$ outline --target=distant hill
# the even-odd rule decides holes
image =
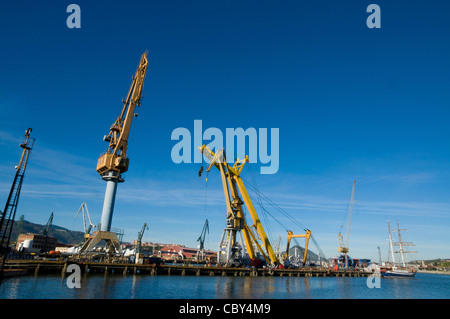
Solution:
[[[79,231],[72,231],[62,227],[53,224],[50,228],[48,236],[57,238],[58,243],[67,244],[77,244],[83,239],[84,233]],[[27,233],[31,233],[38,234],[44,229],[45,225],[35,224],[25,220],[21,219],[16,221],[15,220],[11,236],[11,241],[17,241],[19,234]]]
[[[294,255],[295,253],[296,248],[297,250],[297,255],[301,257],[300,259],[303,259],[304,251],[305,251],[304,247],[302,247],[298,245],[295,245],[289,248],[289,253],[290,255]],[[308,250],[308,257],[307,257],[310,262],[316,262],[319,260],[319,256],[315,253],[309,249]],[[326,261],[325,260],[324,256],[321,256],[321,260],[324,261]],[[284,251],[283,254],[285,253]]]

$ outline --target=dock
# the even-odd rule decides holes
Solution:
[[[193,265],[149,265],[122,263],[77,262],[38,260],[8,260],[5,266],[6,271],[20,270],[23,275],[25,271],[27,275],[52,274],[70,275],[67,271],[67,267],[72,264],[77,264],[80,268],[81,273],[87,273],[91,274],[102,273],[106,273],[126,275],[133,275],[137,274],[141,275],[164,276],[231,276],[264,277],[264,276],[275,277],[368,277],[373,273],[360,270],[335,270],[323,268],[306,267],[291,269],[248,268],[239,268],[235,267],[229,268],[203,265],[199,266]]]

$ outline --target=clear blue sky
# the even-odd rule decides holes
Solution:
[[[280,165],[277,174],[260,176],[257,164],[252,168],[261,191],[312,232],[327,257],[336,257],[340,226],[347,218],[352,182],[356,179],[356,200],[350,235],[350,256],[378,260],[378,245],[385,260],[387,253],[387,219],[408,229],[404,239],[417,245],[415,259],[450,258],[450,41],[449,2],[445,1],[355,1],[126,1],[13,1],[3,5],[0,14],[0,205],[3,209],[21,151],[18,146],[26,128],[32,127],[36,142],[25,178],[17,215],[36,223],[46,223],[51,212],[55,213],[54,224],[82,231],[82,220],[73,218],[82,202],[86,201],[94,223],[99,223],[106,184],[95,171],[97,158],[108,146],[102,139],[119,113],[141,54],[149,49],[149,64],[139,116],[133,123],[128,151],[130,167],[118,189],[112,226],[125,229],[125,240],[133,240],[146,221],[149,225],[143,241],[180,243],[195,248],[206,217],[211,224],[205,247],[215,250],[225,224],[225,204],[218,171],[211,171],[207,185],[196,177],[200,164],[173,164],[170,154],[175,142],[170,139],[173,129],[184,126],[193,132],[194,119],[203,120],[203,128],[280,128]],[[66,8],[71,2],[81,6],[81,29],[68,29]],[[381,7],[381,29],[368,29],[366,8],[372,2]],[[256,206],[274,242],[281,235],[285,246],[286,232]],[[268,206],[264,207],[295,232],[301,232]],[[243,176],[251,180],[247,166]]]

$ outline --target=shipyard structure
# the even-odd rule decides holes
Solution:
[[[198,275],[271,276],[365,276],[372,273],[361,268],[363,264],[350,265],[348,255],[348,232],[345,243],[339,233],[340,252],[344,255],[339,267],[334,267],[317,246],[319,253],[318,261],[311,261],[310,242],[317,243],[310,228],[299,222],[261,193],[256,185],[252,185],[242,178],[241,174],[249,160],[248,155],[241,159],[227,158],[226,149],[212,150],[206,145],[197,145],[204,159],[208,159],[207,174],[213,169],[220,175],[226,207],[224,214],[224,226],[222,234],[213,234],[221,238],[216,252],[204,249],[205,236],[210,233],[207,219],[198,240],[199,244],[198,248],[190,248],[173,244],[148,244],[142,242],[143,234],[148,228],[146,221],[135,242],[127,245],[122,243],[123,231],[112,228],[112,223],[118,185],[126,181],[122,175],[128,171],[130,163],[127,152],[132,121],[137,117],[136,108],[141,106],[143,87],[149,63],[146,51],[141,57],[126,97],[122,102],[122,109],[103,139],[108,145],[107,149],[98,157],[96,169],[102,180],[106,181],[106,186],[100,223],[96,226],[91,220],[84,201],[76,215],[82,213],[84,225],[84,233],[80,242],[70,247],[59,245],[56,239],[48,234],[52,222],[53,214],[40,234],[21,234],[15,243],[11,243],[11,233],[14,222],[24,175],[34,138],[30,137],[31,129],[26,130],[24,143],[20,145],[23,151],[7,201],[0,220],[0,238],[1,278],[5,278],[13,273],[65,272],[69,264],[78,264],[85,272],[148,273],[153,275],[162,274]],[[268,201],[272,207],[281,212],[290,223],[285,226],[280,220],[276,220],[286,231],[285,237],[287,244],[284,250],[280,247],[280,241],[275,245],[270,241],[253,202],[255,198]],[[300,255],[291,246],[291,240],[304,240],[304,246]],[[201,178],[203,171],[203,165],[197,175]],[[350,228],[350,213],[347,233]]]

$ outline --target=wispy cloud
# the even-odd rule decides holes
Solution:
[[[123,200],[133,202],[139,201],[153,205],[160,206],[187,207],[198,207],[205,204],[205,200],[209,204],[225,204],[223,191],[217,188],[211,189],[206,193],[204,189],[203,189],[194,183],[185,182],[185,186],[173,185],[169,182],[165,181],[155,181],[151,183],[144,181],[137,181],[135,180],[126,187],[122,188],[117,195],[117,197]]]
[[[419,173],[401,174],[391,174],[387,175],[375,176],[373,178],[374,181],[388,182],[392,182],[406,184],[417,184],[426,183],[430,182],[434,180],[436,176],[434,173],[426,172],[417,172]]]
[[[368,202],[363,204],[359,204],[359,208],[362,213],[371,214],[394,215],[408,216],[439,217],[450,217],[450,204],[444,203],[413,202],[394,202],[388,201],[386,202]]]
[[[450,203],[440,203],[400,201],[357,201],[354,206],[354,211],[362,214],[389,215],[418,216],[450,217]],[[349,200],[338,200],[326,197],[312,196],[304,196],[292,194],[283,194],[271,193],[272,197],[278,199],[276,202],[278,206],[284,209],[295,210],[304,210],[328,213],[338,213],[347,212],[349,208]]]
[[[210,220],[211,227],[217,227],[217,232],[221,233],[225,220],[225,204],[224,195],[218,172],[211,176],[206,189],[204,182],[196,178],[188,179],[179,176],[177,172],[159,172],[157,178],[147,178],[132,171],[134,175],[119,186],[117,194],[117,213],[114,218],[115,222],[131,228],[135,234],[135,228],[143,222],[151,220],[155,228],[152,235],[161,238],[173,238],[172,241],[185,242],[184,238],[177,239],[181,232],[187,232],[187,237],[196,239],[206,214]],[[73,207],[67,207],[67,227],[73,224],[74,212],[82,201],[93,202],[92,210],[96,212],[95,218],[99,218],[105,189],[105,185],[95,170],[95,157],[88,154],[81,155],[40,144],[32,154],[25,185],[22,190],[22,196],[34,199],[41,199],[52,208],[57,202],[62,207],[69,202]],[[314,230],[315,234],[320,234],[320,244],[325,243],[324,251],[331,256],[334,252],[337,238],[335,232],[344,216],[348,213],[351,182],[341,176],[307,177],[289,176],[285,178],[278,176],[261,177],[265,181],[260,184],[259,190],[280,208],[299,221]],[[403,174],[385,174],[365,176],[364,194],[357,192],[358,201],[353,208],[355,214],[371,217],[382,216],[404,216],[434,218],[450,218],[450,202],[439,202],[421,201],[419,197],[414,201],[381,199],[371,196],[370,187],[376,189],[385,184],[394,185],[417,185],[434,182],[437,178],[435,174],[430,172],[415,172]],[[267,220],[273,222],[258,205],[258,197],[252,190],[250,184],[247,188],[253,198],[254,205],[263,223]],[[285,225],[289,225],[290,220],[276,212],[269,202],[262,200],[264,207]],[[0,189],[5,195],[11,187],[10,173],[0,172],[0,177],[9,177],[0,181]],[[22,139],[0,131],[0,140],[8,144],[22,142]],[[382,231],[373,236],[374,240],[385,237],[385,224],[379,226]],[[446,228],[434,228],[430,226],[424,230],[431,233],[435,230],[445,235]],[[273,223],[273,237],[278,238],[277,224]],[[2,164],[3,168],[9,172],[14,169]],[[61,209],[58,216],[62,219],[65,212]],[[361,242],[367,242],[367,235],[363,236]],[[122,213],[129,208],[129,216]],[[359,228],[355,224],[355,237]],[[270,183],[273,178],[278,184]],[[202,209],[208,206],[207,213]],[[151,214],[146,212],[147,207]]]
[[[0,144],[13,144],[22,142],[23,138],[19,138],[16,136],[14,136],[8,132],[0,131]]]

